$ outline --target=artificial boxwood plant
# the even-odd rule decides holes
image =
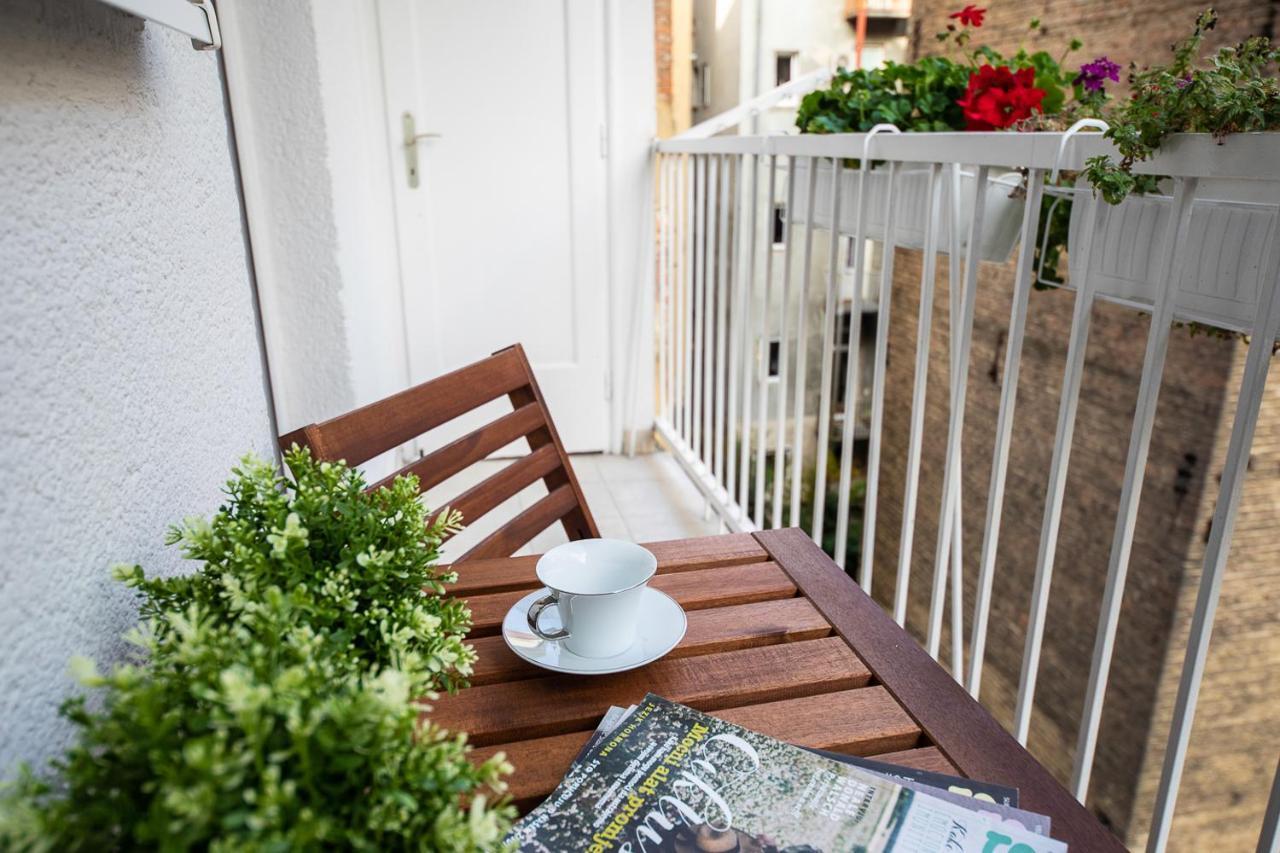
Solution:
[[[78,729],[78,740],[44,777],[25,769],[0,803],[0,847],[7,850],[242,849],[480,850],[498,847],[513,815],[509,805],[487,802],[509,768],[500,757],[475,766],[468,759],[464,735],[441,732],[424,717],[423,697],[458,686],[470,671],[475,654],[462,642],[471,617],[463,603],[445,598],[443,584],[452,579],[435,568],[442,534],[458,520],[446,517],[429,526],[412,477],[368,494],[361,475],[341,464],[318,463],[296,447],[285,457],[295,478],[289,482],[267,463],[247,457],[233,473],[226,503],[210,520],[188,519],[168,537],[201,566],[189,576],[149,579],[138,566],[117,567],[115,576],[142,594],[142,621],[128,636],[139,650],[138,659],[101,676],[84,660],[74,666],[93,695],[69,700],[61,711]]]

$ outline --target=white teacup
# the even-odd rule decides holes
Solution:
[[[536,575],[551,592],[533,603],[528,609],[528,626],[535,634],[545,640],[557,641],[570,651],[582,657],[598,658],[611,657],[627,650],[635,640],[641,600],[646,585],[656,571],[657,561],[652,553],[640,546],[626,541],[603,539],[585,539],[562,544],[544,554],[537,563]],[[545,632],[538,624],[542,612],[549,606],[557,607],[563,629]]]

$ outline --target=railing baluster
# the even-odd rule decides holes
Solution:
[[[1084,800],[1088,788],[1120,612],[1147,460],[1174,313],[1179,282],[1187,261],[1187,237],[1197,179],[1177,179],[1158,268],[1154,279],[1162,289],[1153,311],[1138,394],[1110,559],[1083,713],[1073,775],[1073,791],[1078,799]]]
[[[773,254],[772,235],[774,214],[773,210],[776,191],[777,155],[770,154],[763,227],[765,231],[764,249],[765,255],[764,300],[761,308],[758,383],[759,398],[758,429],[754,507],[754,518],[758,528],[766,527],[764,506],[768,401],[768,368],[770,347],[768,318],[771,312],[773,289]]]
[[[951,396],[943,479],[943,495],[934,565],[934,582],[927,637],[927,650],[936,659],[940,651],[942,617],[949,557],[955,552],[954,528],[958,526],[959,488],[962,472],[960,453],[963,430],[967,389],[967,375],[976,298],[978,254],[976,248],[981,237],[985,214],[988,167],[978,168],[973,214],[971,220],[962,294],[960,288],[959,217],[953,206],[950,268],[956,271],[951,277],[953,293],[962,298],[960,309],[952,313],[951,335],[952,343]],[[953,647],[952,674],[959,680],[963,679],[962,663],[957,667],[956,650],[963,651],[962,628],[953,624]],[[962,609],[962,603],[953,586],[951,607],[954,615]],[[958,196],[957,182],[952,182],[952,199]],[[952,565],[952,578],[958,577],[958,566]]]
[[[666,218],[666,226],[663,230],[664,255],[662,267],[666,285],[663,289],[663,323],[666,328],[666,346],[663,351],[663,381],[667,389],[664,410],[669,424],[676,424],[676,353],[678,346],[676,340],[676,227],[676,159],[669,155],[664,162],[662,181],[667,201],[662,210]]]
[[[1244,480],[1248,470],[1250,451],[1271,361],[1273,344],[1280,331],[1280,281],[1262,283],[1258,317],[1248,349],[1217,500],[1203,563],[1203,568],[1175,705],[1172,724],[1148,842],[1148,851],[1165,851],[1184,764],[1224,573]],[[1266,269],[1275,269],[1280,251],[1280,220],[1276,220],[1271,233],[1271,259]]]
[[[928,221],[925,228],[915,369],[902,526],[894,607],[894,617],[900,626],[905,624],[909,586],[916,506],[920,470],[933,304],[936,267],[936,250],[941,188],[941,163],[931,163],[929,181]]]
[[[963,444],[956,448],[957,471],[961,472],[955,479],[953,504],[955,517],[952,530],[950,586],[951,590],[950,613],[952,643],[951,647],[952,673],[957,682],[963,683],[963,517],[962,513],[963,501]],[[952,369],[957,375],[951,379],[951,388],[954,395],[959,372],[967,370],[968,358],[961,361],[957,358],[955,331],[961,298],[959,287],[961,208],[960,196],[961,186],[961,163],[952,163],[951,238],[951,256],[948,264],[950,287],[949,321],[951,330],[949,351],[953,359]]]
[[[661,359],[659,376],[660,386],[660,404],[658,409],[669,423],[672,419],[672,389],[671,385],[672,329],[669,310],[672,280],[670,264],[671,214],[673,208],[669,184],[671,157],[665,155],[660,158],[658,175],[660,199],[658,208],[661,216],[661,227],[658,233],[660,242],[658,264],[659,290],[658,316],[661,333],[659,348]]]
[[[724,488],[726,475],[724,464],[725,441],[726,375],[728,368],[726,358],[727,332],[729,233],[729,161],[726,154],[717,157],[721,164],[720,170],[718,258],[715,325],[715,358],[713,471],[718,486]]]
[[[831,158],[832,176],[827,286],[822,317],[823,326],[822,357],[821,369],[812,528],[812,540],[820,546],[823,540],[826,491],[826,456],[828,452],[835,343],[838,323],[839,276],[838,271],[840,238],[839,221],[842,171],[843,166],[841,158]],[[843,554],[837,554],[837,563],[843,567]]]
[[[798,316],[796,345],[795,386],[793,413],[793,441],[791,473],[789,526],[796,527],[800,525],[801,492],[804,454],[803,449],[805,401],[807,380],[808,322],[808,304],[814,227],[813,220],[815,205],[817,166],[817,158],[811,156],[808,160],[808,190],[802,262],[800,291],[797,303]]]
[[[995,443],[982,550],[977,584],[967,689],[975,699],[979,696],[996,556],[998,544],[1022,350],[1030,291],[1032,287],[1034,249],[1044,186],[1044,169],[1031,169],[1028,175],[1028,188],[1024,210],[1005,358],[1004,375],[995,433]]]
[[[694,351],[693,338],[693,316],[695,271],[694,254],[696,218],[694,214],[694,192],[696,184],[696,155],[687,155],[685,159],[685,198],[682,208],[682,223],[686,237],[682,259],[684,288],[683,297],[684,308],[682,322],[684,341],[680,362],[681,406],[682,436],[686,445],[692,447],[693,428],[692,402],[694,398],[692,356]]]
[[[680,195],[680,158],[673,156],[667,165],[667,218],[672,221],[668,229],[667,258],[667,316],[669,332],[667,336],[667,392],[672,395],[667,404],[667,419],[675,429],[678,398],[676,391],[676,364],[680,350],[680,329],[677,297],[680,267],[676,248],[680,239],[677,214],[680,209],[678,202]]]
[[[861,550],[862,560],[860,582],[863,590],[869,594],[872,590],[879,471],[882,435],[885,382],[892,296],[895,250],[894,231],[896,179],[898,162],[889,161],[885,206],[885,236],[882,246],[882,272],[877,304],[877,333],[875,349],[868,459]],[[848,488],[845,483],[845,463],[842,455],[840,497],[836,543],[837,561],[843,568],[848,532]]]
[[[700,459],[703,436],[702,424],[703,372],[703,338],[705,323],[705,263],[707,168],[705,156],[694,155],[695,190],[693,195],[694,211],[694,245],[693,268],[694,273],[693,308],[690,320],[693,325],[692,378],[692,436],[690,443],[695,459]]]
[[[1027,743],[1055,555],[1088,338],[1095,285],[1093,276],[1083,275],[1084,280],[1076,284],[1076,297],[1063,381],[1035,576],[1033,587],[1015,717],[1014,735],[1022,745]],[[1094,239],[1097,205],[1091,201],[1086,210],[1080,250],[1080,270],[1088,270]]]
[[[728,277],[729,287],[729,318],[726,332],[728,339],[727,402],[725,416],[724,484],[727,504],[734,507],[736,501],[737,465],[736,449],[739,442],[736,421],[739,399],[739,379],[741,360],[741,330],[743,313],[742,302],[744,289],[741,279],[742,228],[739,210],[742,191],[742,157],[727,154],[726,174],[731,163],[733,171],[731,200],[728,209],[731,213],[731,263]],[[738,503],[736,507],[740,522],[743,509]]]
[[[855,227],[852,239],[855,275],[851,305],[845,366],[844,419],[842,426],[840,468],[839,472],[837,510],[838,517],[835,547],[835,560],[841,568],[845,568],[848,536],[850,490],[852,483],[852,463],[856,433],[858,402],[861,392],[861,334],[863,305],[862,282],[865,276],[865,238],[870,194],[868,188],[872,179],[867,147],[864,143],[864,156],[860,162]],[[888,179],[892,185],[896,170],[896,162],[890,168]],[[887,222],[886,229],[892,229]]]
[[[753,299],[755,291],[755,275],[758,234],[759,186],[759,155],[752,154],[743,156],[750,165],[750,194],[744,194],[744,203],[749,209],[746,231],[745,279],[742,286],[744,306],[742,317],[742,363],[743,377],[742,420],[738,501],[741,513],[744,518],[750,517],[748,501],[749,497],[753,386],[756,374],[751,367],[760,360],[753,344]],[[758,515],[753,522],[758,526]],[[744,212],[739,204],[740,213]]]
[[[1257,853],[1280,853],[1280,765],[1274,777],[1257,848]]]
[[[792,301],[792,235],[796,156],[788,155],[787,195],[783,233],[783,277],[781,323],[779,343],[778,397],[776,409],[775,438],[775,455],[773,467],[773,479],[771,523],[772,528],[781,528],[783,521],[783,480],[785,473],[786,404],[788,393],[789,341]]]
[[[714,436],[713,415],[714,402],[713,398],[715,365],[714,360],[716,286],[717,280],[717,246],[718,240],[717,223],[719,212],[717,200],[719,156],[707,155],[704,163],[705,242],[703,261],[704,289],[700,320],[703,332],[702,373],[702,439],[700,447],[700,458],[707,473],[712,474],[712,465]]]

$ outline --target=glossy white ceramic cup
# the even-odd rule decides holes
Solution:
[[[635,640],[641,600],[646,585],[656,571],[657,561],[652,553],[640,546],[626,541],[605,539],[584,539],[563,544],[550,550],[539,559],[536,569],[537,578],[549,589],[549,594],[536,600],[528,609],[528,626],[535,634],[545,640],[557,641],[574,654],[594,658],[612,657],[626,651]],[[562,629],[550,631],[540,628],[538,622],[543,610],[554,605],[559,612]]]

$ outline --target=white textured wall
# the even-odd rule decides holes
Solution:
[[[92,0],[0,0],[0,546],[0,777],[9,776],[17,759],[42,761],[65,744],[69,730],[55,717],[56,704],[75,687],[66,672],[67,658],[78,652],[108,662],[124,651],[119,636],[135,619],[134,601],[108,577],[113,561],[141,562],[150,572],[175,572],[181,561],[161,543],[167,525],[187,514],[212,512],[220,502],[220,485],[237,456],[248,450],[270,453],[271,432],[215,55],[194,51],[184,36],[122,15]]]

